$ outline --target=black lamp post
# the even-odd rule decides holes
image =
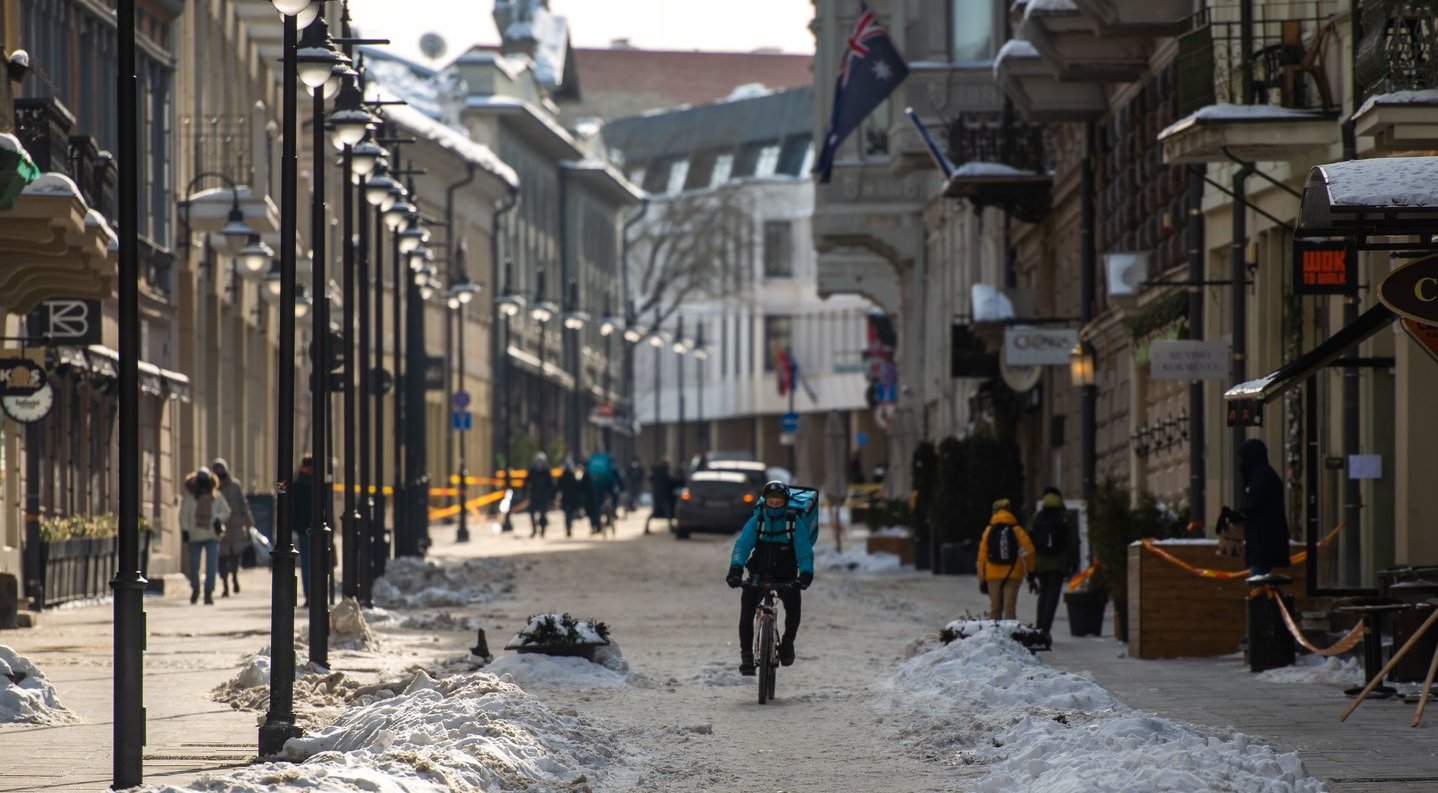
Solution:
[[[545,299],[545,268],[541,264],[536,271],[537,283],[535,303],[530,312],[531,318],[539,324],[538,353],[539,369],[536,379],[538,384],[539,396],[537,402],[537,425],[539,445],[540,450],[547,450],[548,440],[545,411],[547,400],[545,396],[545,378],[546,332],[548,322],[558,313],[558,308],[551,302]]]
[[[622,377],[622,390],[626,404],[625,416],[631,420],[631,431],[638,427],[633,422],[637,415],[637,385],[635,373],[636,346],[642,341],[644,334],[638,323],[632,299],[626,299],[623,336],[625,344]],[[631,434],[626,457],[636,457],[638,450],[635,437]],[[633,494],[636,499],[639,494]]]
[[[686,443],[685,432],[685,413],[686,409],[684,372],[685,368],[685,356],[690,346],[684,335],[683,316],[677,317],[677,331],[672,347],[677,357],[677,389],[678,411],[676,426],[678,457],[677,461],[681,472],[687,471]]]
[[[708,437],[708,428],[705,422],[703,406],[705,382],[705,371],[708,366],[707,361],[709,354],[704,337],[704,324],[701,320],[698,328],[693,353],[696,360],[697,383],[696,400],[697,441],[700,453],[704,454],[709,450]]]
[[[458,279],[448,292],[449,306],[454,310],[458,326],[457,350],[459,367],[459,391],[466,391],[467,363],[465,348],[466,325],[465,318],[466,308],[478,291],[478,287],[470,280],[466,271],[465,248],[462,244],[455,249],[455,268],[458,272]],[[456,538],[460,543],[470,541],[468,525],[467,488],[468,473],[465,437],[462,433],[468,429],[461,426],[461,433],[458,444],[458,463],[459,525]]]
[[[496,391],[495,421],[499,424],[501,439],[500,447],[503,453],[503,487],[507,493],[511,488],[510,473],[514,465],[511,446],[511,431],[512,417],[510,408],[511,368],[509,361],[508,347],[511,333],[511,320],[523,311],[525,304],[524,298],[513,291],[512,278],[513,262],[506,259],[503,266],[503,292],[495,299],[495,308],[501,321],[502,336],[495,334],[493,345],[493,355],[495,359],[495,371],[502,373],[501,386]],[[502,531],[513,531],[509,510],[502,512]]]
[[[658,310],[657,305],[655,310],[656,320],[648,340],[655,350],[654,375],[654,427],[653,454],[655,465],[659,462],[663,455],[661,438],[662,428],[660,419],[662,410],[661,399],[661,374],[663,353],[666,342],[665,336],[658,324]]]
[[[142,784],[145,723],[143,692],[143,654],[145,639],[143,596],[149,582],[140,571],[139,546],[140,490],[139,405],[140,307],[138,285],[140,277],[138,256],[139,156],[138,87],[136,63],[136,18],[134,0],[117,0],[118,48],[118,116],[119,222],[118,283],[119,323],[118,464],[119,486],[118,566],[110,585],[114,593],[113,788],[122,789]]]
[[[598,330],[604,341],[605,364],[602,385],[603,399],[609,404],[612,415],[608,416],[602,431],[603,451],[614,454],[612,430],[614,421],[618,420],[620,414],[617,406],[612,399],[612,390],[613,344],[615,332],[619,329],[621,321],[613,315],[611,298],[606,296],[605,311],[599,322]]]
[[[295,16],[309,4],[294,0],[272,0],[283,16],[283,57],[280,256],[280,294],[278,364],[275,534],[272,554],[271,635],[272,682],[268,709],[258,732],[258,750],[261,757],[277,756],[287,740],[300,734],[293,713],[295,572],[295,556],[292,531],[292,512],[289,489],[293,474],[295,323],[294,311],[297,198],[298,71],[296,49],[299,23]],[[122,98],[122,107],[131,104]]]
[[[396,536],[395,556],[422,557],[428,545],[427,530],[427,500],[429,479],[426,467],[427,446],[425,412],[425,374],[426,368],[424,299],[421,294],[421,284],[413,272],[406,276],[406,359],[404,432],[405,436],[405,522]],[[418,246],[409,250],[411,270],[419,270],[428,255],[427,249]],[[400,232],[401,252],[407,247],[405,232]],[[412,223],[411,228],[417,230],[418,226]]]
[[[589,315],[580,309],[577,280],[573,275],[567,279],[563,323],[564,330],[571,331],[568,348],[573,377],[566,413],[566,443],[571,453],[580,455],[582,446],[583,409],[582,388],[584,363],[583,358],[583,339],[582,332],[589,320]]]

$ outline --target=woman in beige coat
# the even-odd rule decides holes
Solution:
[[[229,506],[218,490],[218,483],[208,468],[202,467],[185,480],[180,512],[180,526],[188,557],[188,574],[192,589],[190,603],[198,602],[200,594],[199,565],[201,551],[205,551],[206,565],[204,600],[206,605],[213,605],[213,593],[218,563],[219,542],[224,532],[225,521],[231,516]]]
[[[219,573],[222,586],[222,597],[229,597],[231,587],[230,580],[232,578],[235,595],[240,593],[238,574],[244,552],[252,545],[249,530],[254,521],[241,486],[230,474],[227,461],[217,457],[209,467],[218,481],[219,492],[229,506],[230,516],[225,522],[226,532],[220,543]]]

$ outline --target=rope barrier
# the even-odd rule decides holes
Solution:
[[[465,508],[471,510],[486,506],[501,500],[505,495],[505,491],[496,491],[479,497],[466,502]],[[460,506],[451,506],[447,507],[431,509],[428,514],[431,520],[457,516],[460,512]]]
[[[1067,580],[1067,591],[1075,591],[1093,577],[1102,565],[1096,562],[1091,564],[1088,568],[1076,574]]]
[[[1285,624],[1288,630],[1298,644],[1310,652],[1320,656],[1327,657],[1338,655],[1353,649],[1363,638],[1366,626],[1366,617],[1362,617],[1356,625],[1342,638],[1338,642],[1326,649],[1319,648],[1309,642],[1298,628],[1283,599],[1274,587],[1267,587],[1267,594],[1277,602]]]
[[[1152,539],[1146,538],[1140,541],[1142,547],[1161,559],[1201,577],[1216,580],[1238,580],[1248,578],[1251,574],[1249,570],[1241,570],[1229,571],[1200,568],[1170,554],[1158,547]],[[1329,544],[1344,528],[1344,524],[1340,523],[1316,544],[1319,548]],[[1307,551],[1305,550],[1290,556],[1290,567],[1302,564],[1307,560]]]

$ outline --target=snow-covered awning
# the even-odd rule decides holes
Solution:
[[[1148,49],[1150,40],[1147,36],[1131,37],[1116,35],[1099,38],[1091,21],[1072,0],[1030,0],[1025,7],[1020,32],[1034,47],[1054,75],[1063,81],[1130,82],[1146,73],[1149,67]]]
[[[1031,42],[1021,39],[1011,39],[1001,47],[994,61],[994,73],[999,86],[1013,101],[1026,119],[1032,122],[1081,122],[1097,119],[1108,111],[1108,101],[1102,83],[1061,82],[1044,62]]]
[[[1299,230],[1310,236],[1347,236],[1359,238],[1433,233],[1438,230],[1438,157],[1397,157],[1346,161],[1316,166],[1310,170],[1304,187],[1299,222]]]
[[[1051,205],[1052,174],[1020,169],[1006,164],[993,162],[967,162],[956,168],[946,184],[943,193],[946,197],[966,199],[978,206],[996,206],[1004,209],[1024,222],[1036,222],[1046,215]]]
[[[143,393],[168,399],[177,399],[184,402],[190,402],[190,379],[184,374],[165,369],[143,360],[138,363],[140,388]],[[103,379],[118,380],[120,355],[114,349],[101,345],[91,345],[83,349],[70,347],[59,347],[62,362],[81,368],[88,363],[88,369]]]
[[[1300,159],[1307,153],[1325,148],[1336,140],[1336,114],[1332,112],[1305,110],[1268,105],[1238,105],[1222,103],[1206,106],[1174,123],[1158,134],[1166,164],[1198,164],[1230,161],[1230,156],[1249,161],[1270,161]]]
[[[1262,377],[1233,386],[1224,393],[1225,401],[1243,401],[1268,402],[1302,382],[1395,320],[1393,312],[1381,303],[1376,303],[1357,319],[1306,353]]]

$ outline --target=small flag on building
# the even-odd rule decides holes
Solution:
[[[831,121],[822,149],[814,169],[824,183],[829,182],[834,159],[839,146],[907,76],[909,69],[868,5],[860,1],[854,28],[847,41],[833,102]]]

